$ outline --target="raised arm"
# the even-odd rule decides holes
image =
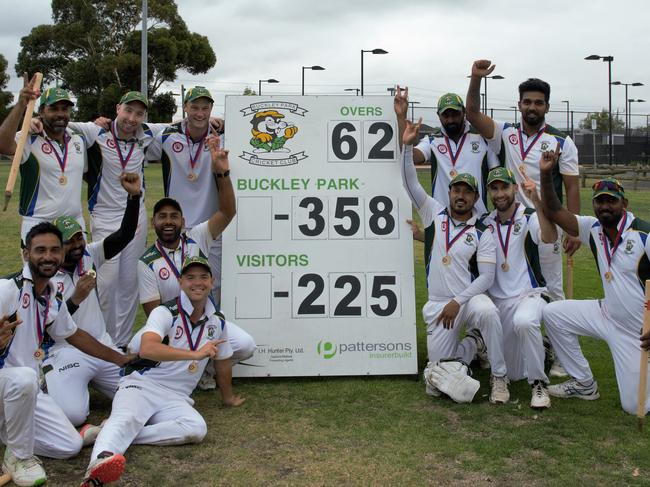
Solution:
[[[541,201],[544,215],[552,222],[560,226],[565,232],[574,237],[578,236],[579,232],[578,220],[575,215],[563,207],[556,193],[555,192],[552,173],[553,169],[558,162],[560,150],[559,144],[554,151],[547,151],[543,152],[539,162],[540,167]]]
[[[103,243],[105,258],[110,259],[121,252],[129,243],[134,238],[137,228],[139,213],[139,208],[141,193],[141,187],[139,175],[135,173],[122,173],[120,176],[120,182],[129,195],[124,215],[119,229],[115,232],[106,237]]]
[[[402,182],[412,203],[418,211],[425,205],[429,197],[419,182],[413,160],[414,153],[413,146],[417,138],[422,120],[420,117],[419,122],[415,124],[405,119],[405,128],[402,137],[403,146],[402,155]]]
[[[400,149],[403,147],[403,137],[406,127],[408,108],[408,87],[402,88],[397,84],[394,99],[394,108],[398,124],[398,138]],[[421,163],[425,162],[425,158],[421,151],[417,149],[413,149],[413,161],[416,163]],[[417,140],[412,143],[416,146]]]
[[[526,177],[525,181],[522,184],[522,188],[525,194],[534,204],[540,227],[540,236],[543,243],[554,243],[557,239],[557,228],[547,217],[544,212],[542,203],[537,192],[536,184],[530,178]]]
[[[489,117],[480,112],[480,91],[482,79],[492,73],[495,67],[489,60],[478,60],[473,63],[471,73],[469,86],[466,99],[466,113],[467,119],[470,123],[484,138],[489,140],[494,137],[494,121]]]
[[[18,101],[7,116],[0,127],[0,153],[7,155],[14,155],[16,148],[15,138],[17,130],[22,120],[26,108],[30,100],[38,98],[40,92],[33,89],[36,79],[36,75],[33,76],[31,80],[27,80],[27,72],[24,75],[24,85],[19,94]]]
[[[223,231],[234,217],[236,213],[236,205],[233,185],[228,173],[230,173],[228,156],[229,151],[220,148],[220,140],[218,136],[208,136],[207,142],[212,158],[212,169],[217,181],[219,200],[219,210],[209,219],[208,223],[209,229],[213,239],[218,237]]]

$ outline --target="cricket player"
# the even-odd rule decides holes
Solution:
[[[492,236],[496,245],[496,277],[488,292],[499,311],[503,333],[503,350],[509,378],[516,381],[526,378],[532,387],[531,408],[550,408],[550,399],[547,389],[548,379],[544,370],[544,349],[541,331],[542,311],[546,303],[542,295],[546,290],[544,278],[541,271],[539,252],[540,244],[554,242],[557,238],[556,226],[547,219],[541,210],[541,205],[535,183],[528,179],[524,181],[524,193],[539,210],[530,209],[516,201],[516,194],[519,190],[514,174],[504,166],[490,170],[487,182],[489,196],[495,209],[483,219],[483,223],[493,228]]]
[[[490,403],[506,403],[509,399],[507,371],[502,348],[502,330],[497,308],[484,293],[494,283],[496,250],[491,228],[483,226],[479,221],[480,214],[474,205],[480,199],[477,179],[469,173],[460,173],[450,181],[448,193],[449,203],[446,207],[436,199],[427,195],[419,183],[413,161],[414,148],[422,119],[416,125],[406,120],[403,134],[402,175],[403,184],[425,227],[425,258],[427,273],[428,300],[423,309],[423,316],[427,326],[427,344],[429,363],[425,371],[426,390],[429,395],[440,395],[441,390],[458,402],[470,402],[479,387],[479,382],[467,377],[467,368],[477,351],[486,347],[492,369]],[[460,342],[459,335],[462,324],[467,324],[468,335]]]
[[[106,262],[125,249],[136,233],[141,195],[141,180],[137,173],[124,173],[119,177],[127,195],[126,209],[120,226],[117,231],[103,239],[86,244],[80,223],[70,217],[64,216],[56,219],[53,224],[62,232],[65,256],[63,262],[53,279],[64,298],[69,312],[78,328],[83,330],[108,347],[116,348],[107,330],[100,306],[96,285],[96,274]],[[95,388],[110,398],[114,396],[120,377],[120,367],[88,355],[64,341],[55,342],[43,366],[48,393],[61,408],[73,425],[79,426],[84,423],[89,413],[89,397],[88,386],[91,381]],[[93,425],[85,425],[80,431],[85,444],[91,444],[98,431]]]
[[[81,205],[81,190],[83,174],[86,170],[86,141],[82,134],[69,128],[70,110],[73,104],[67,91],[61,88],[49,88],[41,93],[33,89],[35,79],[28,81],[25,74],[24,86],[21,90],[16,104],[0,127],[0,154],[15,154],[16,144],[21,132],[16,133],[16,127],[20,125],[24,112],[30,100],[40,98],[38,103],[43,129],[42,133],[28,135],[21,159],[20,172],[21,173],[19,212],[22,217],[21,238],[23,244],[30,228],[39,222],[50,221],[63,214],[71,215],[85,228]]]
[[[184,101],[184,109],[188,116],[185,120],[173,124],[161,133],[155,136],[146,153],[148,160],[161,160],[162,164],[165,196],[175,199],[180,203],[185,219],[185,230],[189,230],[209,219],[218,209],[219,176],[214,174],[211,169],[211,156],[206,141],[210,131],[210,116],[214,101],[210,91],[203,87],[197,86],[187,91]],[[222,241],[220,237],[213,241],[208,258],[215,277],[213,294],[218,303],[220,302],[221,270],[221,257]],[[224,127],[221,121],[220,131]]]
[[[13,424],[7,424],[7,448],[4,459],[3,468],[11,474],[19,477],[26,469],[35,473],[33,454],[61,459],[75,456],[82,448],[82,438],[53,399],[46,392],[33,390],[34,382],[44,371],[43,361],[47,358],[54,341],[64,340],[88,354],[123,367],[134,357],[124,355],[100,343],[85,331],[77,328],[68,311],[62,296],[57,290],[57,284],[52,280],[63,260],[63,250],[61,232],[49,222],[41,222],[27,232],[23,254],[25,263],[22,270],[8,278],[0,280],[0,316],[11,317],[9,321],[21,320],[9,342],[3,349],[0,358],[0,372],[17,382],[6,393],[10,393],[10,402],[3,403],[5,419],[17,415],[15,408],[23,401],[15,396],[21,388],[26,393],[25,410],[19,413],[26,416]],[[35,484],[41,480],[35,479]]]
[[[431,162],[432,192],[433,197],[445,206],[449,204],[448,191],[450,181],[460,173],[470,173],[479,183],[479,198],[475,205],[480,215],[487,212],[486,205],[485,182],[489,169],[500,165],[498,159],[483,137],[467,122],[465,108],[462,98],[454,93],[446,93],[438,99],[437,113],[442,127],[430,136],[425,137],[414,147],[413,158],[415,163]],[[401,90],[398,84],[395,96],[394,107],[401,135],[406,125],[408,106],[408,88]]]
[[[211,136],[206,140],[212,156],[211,166],[219,187],[219,209],[207,220],[195,226],[190,231],[182,232],[186,227],[181,206],[176,200],[166,197],[157,202],[154,207],[152,223],[158,239],[144,254],[138,263],[138,278],[141,303],[148,317],[152,310],[161,304],[177,297],[180,292],[179,280],[180,276],[179,269],[186,257],[199,255],[207,258],[215,239],[219,237],[236,213],[234,192],[229,174],[228,150],[221,150],[218,136]],[[256,346],[252,337],[234,323],[229,323],[228,335],[233,352],[233,362],[244,360],[253,355]],[[212,376],[211,366],[199,383],[200,389],[213,389],[217,386]]]
[[[543,205],[548,217],[570,235],[577,237],[592,250],[601,279],[605,297],[601,300],[571,300],[552,303],[544,309],[544,320],[548,334],[559,357],[571,378],[567,381],[549,387],[549,393],[554,397],[594,400],[599,398],[598,386],[578,341],[578,336],[588,336],[604,340],[612,353],[622,409],[630,414],[636,414],[640,371],[639,366],[640,350],[639,337],[643,322],[645,280],[650,278],[650,223],[636,217],[629,211],[624,189],[619,181],[609,178],[596,182],[593,186],[592,205],[595,216],[577,216],[563,208],[553,189],[552,175],[558,163],[558,154],[549,154],[540,161]],[[650,409],[650,394],[646,401],[646,414]]]
[[[82,487],[102,485],[119,480],[125,465],[124,453],[131,444],[176,445],[201,442],[207,433],[207,426],[203,418],[192,406],[194,402],[190,397],[209,359],[216,359],[217,373],[227,375],[230,370],[230,359],[233,352],[227,337],[228,326],[209,298],[213,279],[207,258],[196,256],[186,258],[181,270],[180,283],[181,291],[180,296],[158,307],[152,311],[143,330],[138,355],[149,362],[148,366],[127,375],[121,381],[113,402],[111,415],[97,437]],[[231,389],[222,392],[233,396]]]

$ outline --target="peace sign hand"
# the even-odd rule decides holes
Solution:
[[[420,117],[417,123],[413,123],[409,120],[405,120],[406,124],[406,127],[403,134],[402,141],[404,145],[415,145],[418,139],[421,125],[422,123],[422,118]]]
[[[541,172],[548,172],[552,170],[558,162],[561,152],[559,142],[556,146],[555,151],[544,151],[541,156],[539,164]]]
[[[408,87],[401,89],[399,85],[397,85],[396,88],[394,100],[394,110],[398,118],[405,119],[407,114],[408,108]]]

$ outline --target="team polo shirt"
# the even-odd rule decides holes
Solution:
[[[650,231],[650,223],[635,217],[631,212],[626,212],[625,224],[621,235],[620,242],[613,255],[610,266],[607,260],[604,240],[605,236],[601,225],[597,218],[590,216],[577,216],[579,228],[579,237],[583,244],[590,246],[595,259],[602,282],[605,296],[601,303],[607,314],[619,324],[628,328],[637,334],[642,326],[644,304],[645,280],[650,279],[650,240],[647,235]],[[611,256],[612,242],[608,240],[607,248]],[[606,272],[611,272],[611,281],[606,279]],[[617,226],[619,230],[623,223],[622,219]]]
[[[480,197],[475,205],[480,214],[485,213],[487,204],[485,186],[489,169],[499,166],[498,158],[489,147],[485,139],[472,128],[469,123],[465,122],[464,132],[457,144],[447,136],[444,127],[429,136],[424,137],[416,147],[424,156],[426,161],[431,162],[432,190],[433,197],[445,206],[449,204],[449,185],[453,177],[450,173],[453,169],[457,173],[470,173],[480,182],[479,189]]]
[[[181,292],[179,297],[155,308],[150,315],[145,325],[132,340],[128,347],[132,351],[139,351],[140,338],[144,333],[152,332],[158,335],[165,344],[178,349],[191,350],[187,331],[196,350],[200,349],[206,342],[225,338],[225,342],[218,345],[217,361],[231,358],[233,351],[228,341],[226,322],[224,318],[215,308],[211,300],[207,300],[204,313],[199,321],[193,325],[189,318],[193,310],[193,306],[185,293]],[[139,378],[150,380],[158,384],[181,394],[189,396],[196,387],[209,359],[205,358],[199,361],[188,360],[178,361],[149,362],[150,366],[133,371],[128,377]],[[189,367],[193,361],[199,366],[194,372],[190,372]],[[185,324],[181,316],[184,311]]]
[[[181,242],[175,250],[165,249],[158,241],[148,248],[138,262],[138,279],[140,302],[144,304],[158,299],[163,303],[175,298],[180,294],[179,282],[174,271],[157,246],[160,245],[179,273],[185,258],[199,255],[207,258],[213,240],[207,220],[181,235]]]
[[[65,134],[65,141],[63,145],[44,134],[28,134],[23,151],[20,168],[20,194],[19,211],[20,215],[50,221],[62,215],[69,215],[80,221],[82,220],[81,192],[83,175],[87,168],[86,149],[86,141],[82,134],[68,127]],[[63,170],[58,158],[66,162]],[[65,176],[65,184],[60,184],[60,179]],[[16,135],[16,143],[19,139],[20,131]]]
[[[16,327],[14,337],[4,350],[0,349],[0,368],[7,367],[28,367],[38,372],[41,362],[33,355],[39,349],[45,352],[44,359],[48,356],[54,340],[64,340],[74,334],[77,328],[69,313],[61,295],[56,289],[56,283],[52,281],[48,284],[48,288],[42,297],[36,299],[34,294],[32,276],[27,262],[22,271],[6,279],[0,279],[0,316],[10,316],[15,313],[23,322]],[[42,336],[37,329],[39,323],[42,331]]]
[[[472,216],[467,222],[456,222],[448,216],[447,208],[430,196],[418,211],[422,221],[426,228],[425,239],[425,256],[428,291],[430,300],[452,299],[466,289],[478,275],[477,263],[495,263],[495,253],[494,240],[490,237],[491,230],[478,221],[478,212],[474,208]],[[449,242],[459,236],[447,252],[447,225],[449,225]],[[447,266],[443,261],[447,256],[451,260]]]
[[[96,270],[102,266],[105,261],[103,239],[97,242],[86,244],[84,254],[80,262],[72,273],[60,267],[57,273],[52,279],[65,300],[69,299],[73,294],[80,277],[90,270]],[[105,322],[100,307],[97,289],[94,289],[80,304],[77,310],[71,315],[78,328],[82,329],[107,346],[112,346],[113,342],[106,330]],[[54,349],[63,346],[71,346],[65,341],[56,341]]]
[[[492,286],[488,291],[491,296],[498,299],[504,299],[515,298],[545,287],[546,283],[541,272],[538,247],[541,241],[541,232],[538,217],[534,210],[528,209],[523,204],[518,204],[511,227],[506,257],[499,239],[499,230],[504,246],[506,242],[510,220],[498,223],[496,209],[486,216],[483,223],[492,227],[493,231],[491,233],[496,249],[496,271],[495,280]],[[506,262],[509,270],[504,270],[502,266]]]
[[[178,201],[182,208],[187,228],[191,228],[209,219],[218,209],[218,191],[216,179],[211,167],[212,163],[209,149],[204,139],[195,143],[186,134],[186,125],[185,120],[171,125],[161,133],[156,135],[147,149],[146,154],[148,160],[158,160],[162,162],[164,188],[165,196],[170,197]],[[196,179],[187,179],[191,173],[196,174]],[[192,169],[191,159],[196,162]]]
[[[577,149],[571,138],[554,127],[545,124],[536,134],[529,136],[521,129],[521,125],[494,121],[494,135],[492,139],[488,140],[488,144],[498,156],[502,165],[512,171],[518,184],[517,200],[521,202],[528,208],[534,208],[534,204],[525,194],[521,185],[524,180],[524,174],[535,182],[538,188],[540,187],[540,177],[539,162],[543,151],[555,150],[559,143],[561,152],[558,163],[553,170],[553,177],[554,187],[559,198],[562,202],[562,175],[573,176],[579,176],[578,157]]]

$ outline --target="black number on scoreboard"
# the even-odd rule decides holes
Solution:
[[[324,206],[322,200],[316,197],[306,197],[300,201],[299,206],[308,210],[311,205],[308,215],[308,218],[314,221],[314,227],[312,228],[307,224],[303,224],[299,225],[299,229],[304,235],[313,237],[321,234],[325,228],[325,219],[321,216]]]
[[[356,197],[338,197],[336,203],[335,217],[338,219],[348,218],[350,222],[348,229],[342,224],[334,225],[334,228],[337,233],[342,236],[351,236],[356,234],[360,227],[361,222],[358,213],[351,209],[346,209],[346,207],[358,207],[359,203],[359,199]]]
[[[383,135],[381,138],[371,149],[368,156],[369,159],[386,159],[390,160],[394,159],[394,150],[384,150],[386,146],[388,146],[393,137],[393,128],[389,123],[383,122],[375,122],[370,125],[368,132],[371,134],[376,134],[382,131]]]
[[[369,226],[372,232],[377,235],[387,235],[393,232],[395,225],[395,220],[391,213],[393,209],[393,202],[388,196],[377,196],[370,199],[369,206],[371,212],[371,216],[369,220]]]
[[[298,281],[298,286],[301,287],[308,288],[310,283],[313,283],[314,287],[304,299],[301,303],[298,309],[298,314],[300,315],[325,314],[325,306],[313,304],[322,294],[325,288],[325,284],[323,278],[317,274],[303,274]]]
[[[361,306],[349,306],[359,295],[361,291],[361,283],[357,277],[350,275],[342,275],[335,282],[335,288],[340,289],[344,289],[348,284],[350,287],[349,292],[344,296],[336,307],[334,313],[335,316],[361,316]]]
[[[353,136],[349,134],[349,132],[355,132],[356,130],[354,125],[348,122],[343,122],[336,125],[333,130],[331,138],[332,144],[332,149],[337,158],[341,160],[352,160],[356,155],[358,150],[358,146],[357,142]],[[348,133],[343,134],[344,129]],[[346,146],[344,151],[344,142]]]
[[[381,287],[385,285],[390,286],[396,284],[396,276],[374,276],[371,296],[378,299],[385,297],[387,301],[387,305],[384,309],[378,304],[371,305],[371,309],[376,315],[384,317],[392,315],[395,311],[398,303],[396,294],[393,290]]]

